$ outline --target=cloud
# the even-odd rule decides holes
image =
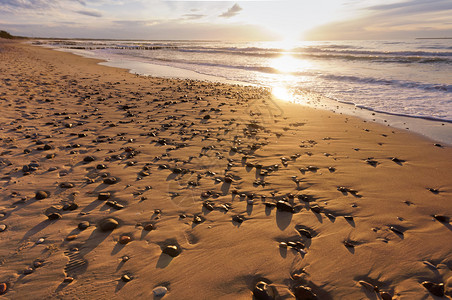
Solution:
[[[79,11],[75,11],[76,13],[88,16],[95,17],[102,17],[102,14],[99,12],[92,10],[77,10]]]
[[[428,12],[439,11],[447,9],[452,9],[452,2],[449,0],[432,0],[428,1],[422,0],[409,0],[411,1],[400,2],[389,4],[384,4],[368,7],[369,10],[377,10],[382,11],[395,10],[399,10],[404,13],[411,12]]]
[[[242,9],[236,2],[232,7],[227,10],[227,11],[220,15],[218,16],[225,18],[230,18],[236,16]]]
[[[185,17],[183,18],[190,20],[195,20],[200,19],[206,16],[207,15],[199,14],[185,14],[181,17]]]
[[[452,26],[448,22],[452,13],[452,1],[448,0],[410,0],[388,4],[381,4],[372,6],[362,7],[357,11],[360,17],[343,21],[328,23],[315,28],[306,34],[306,38],[313,40],[354,39],[401,39],[421,37],[435,37],[452,36]],[[365,11],[365,17],[361,17]]]
[[[83,6],[86,6],[86,2],[83,0],[58,0],[60,1],[52,0],[0,0],[0,7],[6,7],[20,9],[34,9],[39,10],[51,8],[60,6],[63,2],[72,3],[77,3]]]

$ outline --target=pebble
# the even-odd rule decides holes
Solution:
[[[61,189],[62,188],[73,188],[74,186],[74,184],[72,183],[66,182],[64,182],[59,185]]]
[[[62,216],[62,215],[58,213],[54,212],[56,213],[52,213],[48,215],[47,216],[49,220],[57,220],[63,217]]]
[[[299,233],[307,238],[311,239],[312,237],[312,235],[308,230],[304,229],[298,229],[298,231]]]
[[[126,282],[130,282],[133,278],[130,276],[126,274],[124,274],[121,278],[122,281]]]
[[[100,229],[103,231],[110,231],[115,229],[119,224],[115,219],[111,218],[109,218],[102,220],[100,223]]]
[[[49,197],[48,193],[45,191],[39,190],[41,191],[37,191],[35,195],[35,197],[37,200],[41,200]]]
[[[36,244],[40,244],[44,243],[45,239],[43,238],[39,238],[36,243]]]
[[[33,266],[34,268],[38,268],[42,266],[44,262],[45,261],[39,260],[37,260],[33,262]]]
[[[70,235],[66,237],[66,240],[69,241],[75,240],[78,236],[76,235]]]
[[[2,232],[6,230],[7,226],[6,224],[0,224],[0,232]]]
[[[322,208],[316,205],[314,206],[312,206],[311,209],[312,211],[318,214],[320,214],[322,210]]]
[[[172,257],[176,257],[177,256],[181,253],[181,249],[176,245],[169,245],[164,248],[163,247],[162,253],[164,253]]]
[[[239,215],[236,215],[232,217],[232,220],[235,222],[239,223],[243,223],[245,221],[244,217],[243,217]]]
[[[382,300],[391,300],[393,299],[392,295],[391,295],[387,292],[380,292],[380,296]]]
[[[308,287],[306,286],[299,286],[294,289],[294,293],[297,300],[314,300],[318,299],[317,295]]]
[[[155,229],[154,225],[151,223],[147,223],[149,224],[144,225],[143,229],[147,231],[150,231]]]
[[[123,205],[118,203],[115,201],[107,201],[105,204],[111,207],[119,210],[123,208],[125,207]]]
[[[67,211],[66,210],[72,211],[75,210],[79,207],[77,203],[73,202],[72,203],[68,203],[64,204],[63,209],[63,210]]]
[[[377,291],[378,289],[379,288],[365,281],[361,280],[358,283],[365,288],[370,291]]]
[[[401,235],[403,235],[403,232],[396,228],[392,226],[390,226],[389,229],[395,233]]]
[[[193,223],[198,224],[202,223],[204,220],[204,218],[202,216],[196,215],[193,217]]]
[[[111,195],[109,192],[102,192],[98,194],[98,200],[100,200],[104,201],[109,199]]]
[[[87,221],[82,221],[82,222],[78,224],[78,228],[79,230],[83,230],[87,229],[90,225],[91,224]]]
[[[131,237],[126,235],[124,235],[120,237],[118,241],[118,243],[124,245],[129,243],[130,241],[131,243]]]
[[[158,286],[154,288],[153,291],[152,291],[155,297],[162,297],[166,295],[167,291],[168,291],[166,287],[162,286]]]
[[[425,288],[432,294],[439,297],[443,297],[444,295],[444,284],[442,283],[439,284],[427,281],[425,281],[421,283],[424,287]]]
[[[1,284],[0,282],[0,295],[2,295],[6,293],[8,289],[8,288],[7,284],[2,282]]]
[[[117,178],[113,177],[110,177],[105,179],[102,181],[106,184],[113,184],[117,183]]]
[[[65,277],[63,281],[65,283],[70,283],[74,281],[74,278],[72,277]]]
[[[32,273],[33,273],[34,269],[30,267],[28,268],[23,271],[23,272],[24,275],[28,275]]]
[[[275,299],[275,293],[274,289],[265,282],[261,281],[255,285],[255,286],[252,292],[255,300],[271,300]]]
[[[445,223],[449,223],[449,217],[441,215],[434,215],[433,217],[440,222]]]
[[[85,162],[91,162],[96,160],[95,157],[91,156],[87,156],[82,160]]]
[[[289,212],[293,213],[294,211],[293,207],[289,203],[281,200],[277,202],[276,206],[278,210],[282,211]]]

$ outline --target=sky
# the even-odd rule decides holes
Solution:
[[[389,39],[400,39],[420,37],[452,37],[452,0],[265,0],[232,1],[118,0],[0,0],[0,30],[5,30],[14,35],[34,37],[134,39],[195,40],[283,40],[287,41],[306,40]]]

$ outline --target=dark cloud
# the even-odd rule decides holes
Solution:
[[[206,16],[207,15],[199,14],[186,14],[182,16],[182,17],[186,19],[193,20],[200,19]]]
[[[220,17],[229,18],[236,16],[241,10],[242,12],[242,9],[237,3],[232,6],[232,7],[228,9],[229,10],[220,15]]]
[[[413,0],[409,1],[401,2],[396,3],[388,4],[377,5],[366,8],[370,10],[384,11],[395,10],[399,10],[404,13],[417,12],[430,12],[447,10],[452,9],[452,1],[448,0],[432,0],[428,1],[422,0]]]
[[[102,17],[102,14],[100,12],[89,10],[78,10],[80,11],[75,11],[76,13],[88,16],[95,17]]]
[[[7,7],[19,9],[34,9],[38,10],[51,8],[54,7],[58,7],[63,2],[69,2],[78,3],[82,5],[82,6],[86,6],[86,2],[83,0],[68,0],[64,1],[58,0],[0,0],[0,7]]]
[[[452,27],[448,23],[443,21],[449,20],[452,13],[452,0],[410,0],[389,4],[384,4],[365,7],[360,10],[366,11],[366,17],[324,24],[308,32],[306,37],[309,39],[320,39],[324,40],[343,39],[359,39],[363,38],[372,39],[393,39],[425,37],[452,36]]]

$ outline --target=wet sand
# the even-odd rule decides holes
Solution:
[[[11,299],[159,299],[162,292],[164,299],[253,299],[282,299],[340,299],[437,299],[442,292],[452,296],[452,229],[449,218],[452,214],[452,149],[408,132],[355,118],[280,101],[264,89],[198,81],[155,78],[132,75],[125,70],[98,65],[98,61],[48,49],[1,41],[0,46],[0,173],[0,298]]]

